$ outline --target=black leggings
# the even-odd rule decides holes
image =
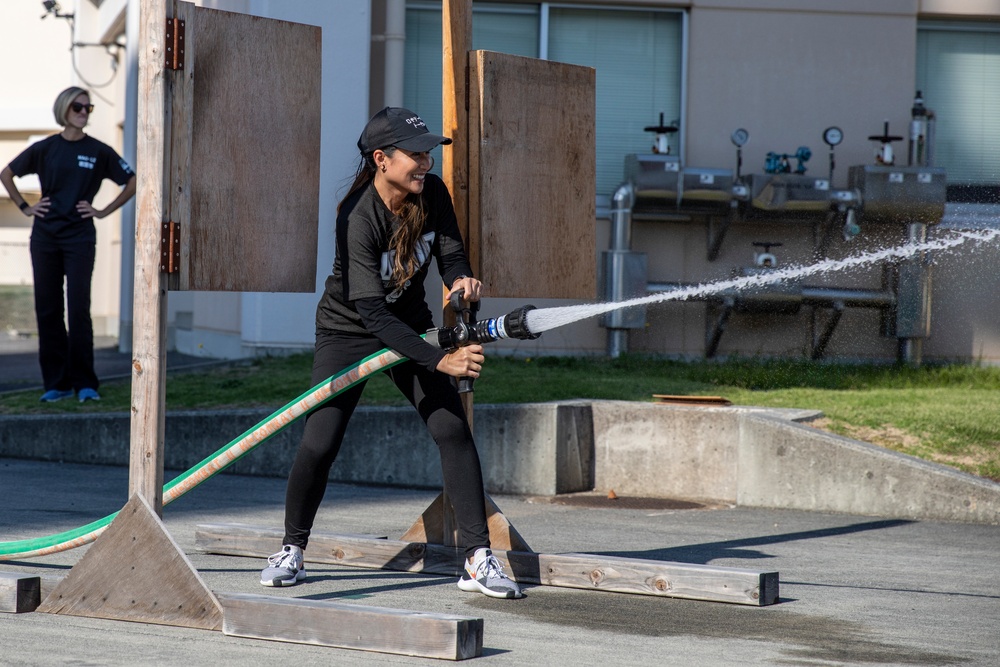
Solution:
[[[85,388],[98,389],[99,383],[94,368],[93,331],[91,316],[91,283],[95,260],[95,242],[61,244],[32,238],[30,245],[34,283],[34,299],[38,330],[39,358],[45,390],[80,390]],[[64,309],[64,276],[66,285],[65,300],[68,312],[68,334]]]
[[[477,450],[457,391],[447,375],[430,371],[408,360],[385,372],[421,415],[440,451],[444,487],[454,506],[458,530],[459,545],[470,554],[477,548],[489,546],[482,473]],[[332,399],[307,417],[303,436],[290,472],[286,494],[284,543],[306,548],[315,517],[325,493],[330,469],[340,449],[348,423],[362,394],[364,383],[360,383]],[[317,334],[312,376],[313,386],[355,364],[362,359],[382,349],[380,341],[372,338]]]

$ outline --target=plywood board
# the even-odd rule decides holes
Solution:
[[[595,71],[590,68],[485,51],[470,53],[470,225],[469,234],[470,256],[478,262],[487,297],[596,299],[596,214]]]
[[[713,601],[754,606],[774,605],[779,599],[779,577],[778,572],[586,554],[550,554],[494,550],[494,554],[506,564],[513,579],[524,584],[536,584],[592,590]],[[457,549],[440,545],[369,539],[313,532],[306,560],[311,562],[458,576],[462,570],[463,553]],[[281,534],[277,529],[227,524],[198,525],[196,539],[198,548],[209,553],[243,556],[266,557]]]
[[[106,530],[68,574],[41,603],[38,612],[131,621],[204,629],[220,629],[222,622],[222,607],[143,498],[136,493],[129,501]]]
[[[190,117],[172,119],[174,151],[181,163],[171,165],[173,218],[181,224],[181,266],[180,289],[197,290],[285,292],[314,292],[316,287],[321,103],[321,28],[199,7],[184,13],[190,17],[186,23],[185,101],[173,111],[190,107]],[[186,130],[191,134],[189,150],[184,137],[177,134]],[[177,188],[188,189],[188,196],[178,196]]]
[[[227,635],[441,659],[461,660],[482,655],[483,619],[425,612],[411,611],[325,601],[244,594],[220,594],[219,598],[224,610],[223,632]]]

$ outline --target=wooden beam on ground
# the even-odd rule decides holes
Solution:
[[[494,550],[494,554],[508,565],[512,578],[521,583],[722,602],[755,606],[764,606],[776,603],[779,597],[779,573],[725,567],[585,554],[549,554]],[[334,534],[313,532],[306,560],[311,562],[456,576],[462,572],[463,553],[457,549],[440,545],[350,537]],[[198,525],[196,532],[197,547],[204,552],[240,556],[265,557],[280,548],[282,536],[281,530],[232,524]]]
[[[13,613],[21,613],[35,611],[41,603],[63,580],[67,575],[63,573],[41,573],[0,572],[0,612]],[[39,591],[36,597],[33,579],[39,579]]]
[[[396,654],[429,658],[459,660],[481,656],[483,641],[483,619],[451,615],[393,609],[335,602],[245,594],[219,594],[224,612],[223,631],[226,635]]]
[[[38,575],[6,572],[0,572],[0,612],[11,613],[24,613],[34,611],[39,605],[41,601],[41,580]]]
[[[151,623],[202,629],[220,629],[222,622],[222,607],[142,496],[135,493],[111,524],[67,575],[42,602],[37,611],[49,613]]]

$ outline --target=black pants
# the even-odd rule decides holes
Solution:
[[[93,330],[90,312],[91,302],[91,283],[95,260],[96,247],[94,242],[81,242],[61,244],[32,238],[30,242],[34,284],[34,300],[39,339],[39,359],[45,390],[80,390],[85,388],[98,389],[99,383],[94,368]],[[64,311],[64,277],[66,286],[65,299],[68,316],[68,333]]]
[[[449,377],[442,373],[429,371],[409,360],[385,372],[416,409],[427,426],[439,449],[445,490],[453,503],[459,532],[458,543],[470,554],[476,548],[489,546],[481,465],[459,396]],[[330,469],[339,451],[349,421],[363,391],[364,383],[360,383],[332,399],[307,417],[303,436],[289,476],[286,494],[284,543],[306,548],[315,517],[325,493]],[[377,339],[331,335],[317,335],[312,377],[313,386],[383,348]]]

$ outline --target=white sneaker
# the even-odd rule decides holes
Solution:
[[[479,592],[494,598],[514,599],[522,597],[523,593],[517,583],[512,580],[505,574],[499,561],[492,553],[490,549],[481,548],[476,550],[473,562],[469,563],[465,558],[465,571],[457,584],[460,589],[467,592]]]
[[[284,545],[281,551],[268,557],[268,566],[262,571],[260,583],[264,586],[273,587],[293,586],[306,578],[306,572],[304,566],[304,554],[301,548],[291,545]]]

